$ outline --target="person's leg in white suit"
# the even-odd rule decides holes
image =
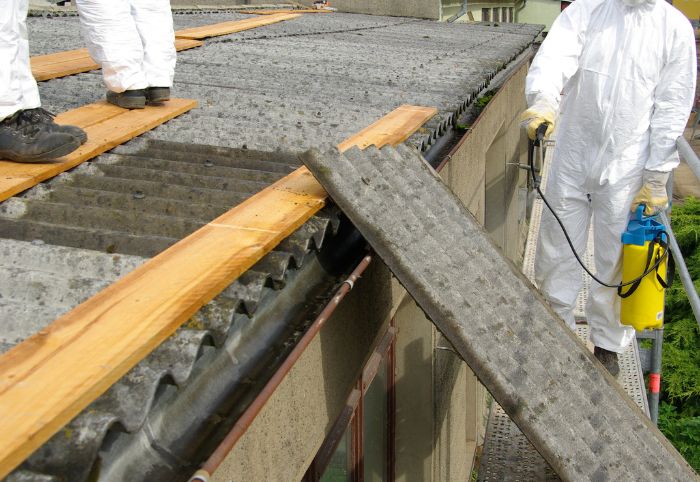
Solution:
[[[175,70],[176,60],[175,38],[171,8],[168,0],[131,0],[131,12],[141,39],[144,53],[143,62],[143,69],[149,88],[172,88]]]
[[[543,207],[535,261],[535,277],[540,290],[553,308],[571,329],[575,329],[574,310],[577,297],[582,287],[581,269],[571,251],[560,227],[553,216],[546,207]],[[549,202],[563,223],[577,252],[583,254],[586,248],[591,216],[591,204],[587,193],[582,190],[576,182],[567,182],[567,176],[561,174],[555,162],[551,169],[545,194]]]
[[[28,0],[0,0],[0,66],[0,115],[0,158],[20,162],[43,162],[57,158],[70,153],[88,139],[85,132],[75,126],[59,126],[53,122],[53,115],[40,108],[41,103],[37,84],[31,72],[26,22],[28,7]]]
[[[4,67],[0,69],[0,120],[8,117],[20,110],[38,108],[41,104],[37,84],[32,75],[29,60],[29,52],[26,23],[26,18],[28,7],[28,0],[0,0],[0,64]]]
[[[641,186],[641,171],[638,180],[627,179],[617,185],[606,185],[592,195],[596,276],[609,284],[615,284],[621,282],[622,250],[621,235],[626,229],[629,219],[629,211],[632,199]],[[586,308],[587,321],[590,327],[590,340],[596,346],[615,353],[622,353],[635,337],[635,329],[620,324],[620,299],[615,288],[605,287],[594,281],[592,284]]]
[[[148,100],[156,102],[168,99],[162,97],[155,99],[153,94],[154,88],[167,88],[168,97],[174,74],[175,60],[174,34],[172,16],[168,0],[124,0],[120,1],[98,0],[77,0],[83,34],[91,56],[101,65],[105,84],[108,90],[107,95],[108,101],[126,108],[143,108]]]

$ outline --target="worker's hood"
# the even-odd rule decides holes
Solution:
[[[645,5],[652,5],[656,3],[656,0],[621,0],[624,5],[631,7],[635,7]]]

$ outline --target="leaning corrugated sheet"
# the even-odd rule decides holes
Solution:
[[[407,142],[426,150],[498,73],[529,47],[541,28],[524,25],[441,24],[413,19],[334,14],[304,16],[298,19],[207,41],[204,47],[179,53],[174,94],[198,99],[201,107],[95,160],[0,205],[0,267],[8,273],[0,287],[0,341],[6,350],[145,260],[299,165],[293,153],[327,142],[338,143],[402,104],[436,106],[440,113]],[[324,293],[336,280],[317,252],[338,250],[339,235],[328,241],[339,221],[336,212],[323,210],[209,305],[38,451],[9,480],[51,481],[56,480],[185,480],[189,469],[202,459],[221,419],[234,420],[296,336],[314,309],[294,310],[295,302]],[[58,113],[102,98],[104,89],[98,71],[39,84],[45,106]],[[77,17],[29,19],[32,54],[43,54],[82,47]],[[208,13],[175,16],[177,29],[246,17],[238,14]]]

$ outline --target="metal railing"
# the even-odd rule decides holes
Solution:
[[[669,236],[669,243],[672,255],[673,255],[678,273],[688,297],[693,312],[696,320],[700,326],[700,297],[699,297],[671,227],[671,223],[666,214],[662,212],[661,217],[662,221],[665,225]],[[682,136],[677,139],[677,145],[678,151],[699,181],[700,179],[700,160],[691,147],[687,140]]]

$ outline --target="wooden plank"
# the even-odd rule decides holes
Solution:
[[[76,50],[64,51],[52,54],[40,56],[35,56],[30,59],[32,72],[37,81],[43,81],[67,76],[99,69],[101,67],[90,56],[87,49],[78,49]],[[175,38],[175,46],[177,51],[185,50],[201,46],[203,42],[191,39],[185,39]]]
[[[302,14],[307,13],[332,13],[332,10],[322,9],[255,9],[251,10],[241,10],[236,12],[243,14],[264,15],[271,15],[285,13],[298,13]]]
[[[0,357],[0,413],[12,415],[0,417],[0,480],[162,342],[202,307],[324,206],[327,194],[306,168],[302,167],[237,206],[136,269]],[[410,133],[402,132],[400,136],[408,137]]]
[[[36,67],[32,63],[32,73],[36,81],[39,82],[53,79],[100,69],[100,66],[88,56],[42,66]]]
[[[51,54],[36,56],[31,57],[30,61],[32,69],[36,67],[41,67],[78,59],[81,58],[89,58],[90,56],[86,48],[71,50],[58,52]]]
[[[396,145],[403,142],[428,120],[438,113],[437,108],[407,105],[403,105],[383,117],[357,134],[344,141],[338,146],[341,152],[355,146],[364,149],[371,145],[380,148],[387,144]]]
[[[301,16],[301,14],[275,14],[273,15],[261,16],[239,20],[181,30],[174,32],[177,38],[199,39],[230,34],[280,22],[293,19]]]
[[[88,135],[88,141],[74,152],[57,160],[53,163],[27,164],[8,161],[0,161],[0,202],[45,180],[55,176],[121,144],[195,107],[198,102],[190,99],[172,99],[161,106],[150,106],[140,110],[127,110],[102,102],[84,107],[56,117],[57,123],[70,123],[84,128]]]
[[[203,41],[193,39],[179,38],[175,37],[175,46],[177,51],[181,51],[190,49],[198,47],[204,45]]]

